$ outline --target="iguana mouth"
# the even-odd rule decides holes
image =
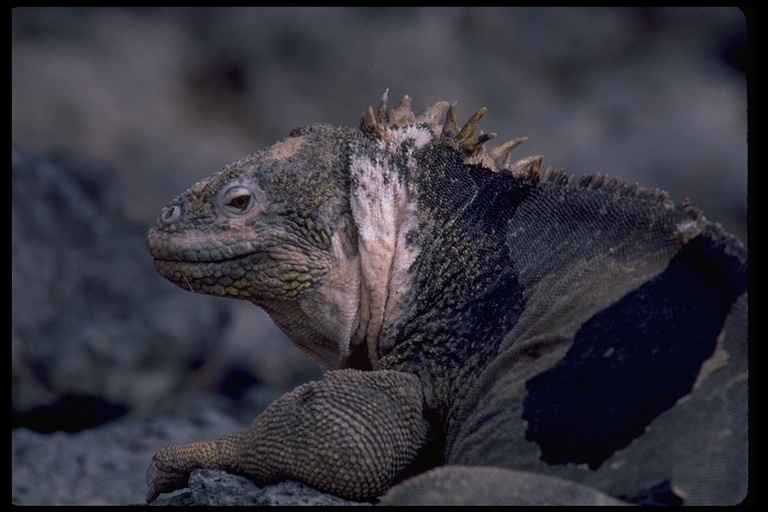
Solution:
[[[153,260],[156,266],[159,264],[170,265],[180,265],[199,266],[225,264],[228,262],[242,261],[254,256],[258,253],[254,252],[228,257],[221,257],[220,255],[200,254],[190,258],[188,254],[165,254],[153,257]]]
[[[168,233],[153,227],[147,237],[146,244],[150,254],[154,259],[171,263],[222,263],[228,261],[241,260],[265,251],[261,248],[257,248],[250,241],[238,240],[230,244],[220,243],[212,243],[209,236],[201,232]]]
[[[164,257],[154,257],[153,263],[158,273],[181,288],[208,295],[225,296],[250,300],[255,297],[262,299],[275,299],[281,297],[294,297],[303,290],[309,287],[322,272],[315,268],[296,263],[285,251],[264,250],[254,251],[227,258],[202,260],[176,259]]]

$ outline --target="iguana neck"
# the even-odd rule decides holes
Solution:
[[[528,192],[530,184],[525,180],[505,180],[497,173],[480,172],[461,162],[460,155],[436,141],[420,138],[421,132],[415,128],[410,135],[398,132],[397,142],[381,143],[378,154],[369,148],[356,154],[376,155],[372,157],[352,157],[350,167],[352,179],[351,208],[358,230],[361,284],[361,324],[355,339],[365,341],[372,367],[404,370],[420,375],[430,408],[442,415],[450,415],[448,403],[457,397],[493,355],[503,335],[517,319],[521,305],[519,284],[506,257],[506,235],[499,217],[513,214],[516,206]]]
[[[418,228],[417,213],[417,194],[410,181],[417,164],[412,153],[430,140],[433,134],[426,128],[415,128],[409,132],[387,142],[352,148],[349,163],[352,186],[350,204],[353,217],[357,225],[360,269],[360,301],[359,326],[352,340],[352,345],[366,346],[369,365],[375,368],[381,355],[390,350],[394,340],[381,335],[383,327],[394,323],[402,312],[403,300],[410,290],[412,268],[421,248],[407,242],[410,234]]]

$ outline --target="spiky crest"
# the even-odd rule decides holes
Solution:
[[[634,196],[658,202],[667,209],[674,205],[668,194],[663,190],[642,188],[637,185],[628,185],[619,180],[599,173],[585,174],[579,180],[563,171],[550,168],[541,169],[543,155],[533,155],[517,160],[512,160],[511,151],[529,139],[524,137],[507,140],[490,149],[486,148],[485,143],[494,138],[497,133],[476,133],[479,123],[486,111],[485,107],[481,108],[470,117],[460,129],[456,111],[458,102],[449,103],[444,101],[434,103],[415,115],[411,109],[411,98],[405,95],[395,107],[387,111],[388,89],[384,92],[376,113],[371,106],[364,112],[361,122],[361,129],[369,136],[389,142],[393,130],[420,124],[429,128],[443,143],[451,146],[463,155],[465,163],[479,165],[493,172],[507,173],[517,177],[528,177],[543,181],[549,181],[571,186],[607,190],[621,195]],[[684,209],[694,211],[692,207],[687,207],[685,201],[681,205]],[[444,124],[440,125],[443,114],[445,114]]]
[[[457,101],[452,104],[444,101],[434,103],[415,115],[411,109],[411,98],[406,94],[394,108],[387,110],[388,90],[386,90],[376,112],[371,106],[364,112],[361,121],[361,128],[367,135],[378,138],[387,142],[391,140],[391,131],[417,124],[423,124],[445,143],[450,145],[463,154],[465,163],[481,165],[494,172],[506,172],[518,176],[526,175],[537,176],[544,156],[536,155],[513,162],[509,152],[528,139],[524,137],[513,139],[500,144],[488,152],[484,144],[494,138],[496,133],[476,133],[479,123],[487,109],[482,108],[472,115],[459,130],[456,112]],[[444,113],[446,117],[444,125],[439,125]]]

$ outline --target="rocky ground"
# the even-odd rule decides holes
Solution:
[[[286,135],[291,128],[312,123],[356,124],[362,111],[389,88],[392,100],[409,93],[416,109],[439,100],[458,100],[460,121],[482,106],[489,108],[481,126],[506,138],[530,136],[519,155],[545,154],[545,163],[574,173],[597,172],[668,191],[677,202],[686,197],[747,242],[747,20],[739,9],[508,9],[142,8],[22,8],[12,10],[12,496],[13,504],[130,504],[144,502],[144,472],[153,452],[170,443],[213,438],[244,426],[275,397],[320,373],[271,323],[264,313],[249,304],[184,293],[155,274],[142,238],[166,202],[196,181]],[[339,503],[295,482],[263,490],[235,477],[200,471],[188,491],[164,503],[226,504],[236,494],[240,504]]]

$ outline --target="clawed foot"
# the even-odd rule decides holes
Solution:
[[[172,446],[159,451],[153,458],[147,471],[146,480],[150,488],[145,499],[149,503],[153,502],[162,493],[169,493],[187,486],[189,477],[191,470],[183,469],[184,464],[177,464],[176,446]]]

